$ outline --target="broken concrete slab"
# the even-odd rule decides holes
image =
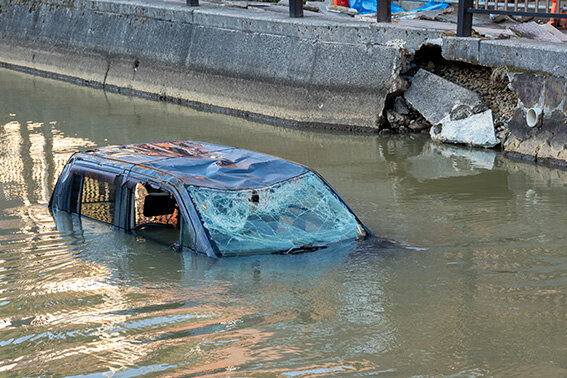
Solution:
[[[449,113],[438,125],[431,128],[430,135],[433,140],[441,142],[457,144],[464,144],[479,147],[495,147],[499,142],[495,135],[491,109],[478,114],[473,114],[465,118],[457,119],[452,119]]]
[[[351,16],[353,16],[358,15],[358,11],[352,8],[348,8],[343,6],[339,6],[330,4],[327,6],[328,11],[333,12],[338,12],[350,15]]]
[[[419,20],[442,21],[438,19],[440,15],[453,13],[455,10],[455,8],[450,6],[444,9],[431,10],[427,11],[407,12],[401,12],[392,14],[392,18],[405,19],[411,20],[414,19]]]
[[[472,109],[483,105],[482,101],[478,95],[474,92],[453,83],[441,77],[421,68],[416,74],[409,89],[405,92],[404,96],[406,100],[413,108],[419,112],[433,125],[439,124],[447,115],[460,106],[465,105]]]
[[[325,3],[321,2],[318,2],[308,1],[303,4],[303,9],[306,10],[314,12],[320,12],[323,7],[327,8],[326,7]],[[287,7],[289,6],[289,0],[281,0],[275,4]],[[253,2],[252,4],[249,4],[249,6],[253,6]]]
[[[532,22],[522,23],[517,24],[510,27],[510,30],[520,35],[521,37],[544,42],[549,42],[560,43],[564,41],[563,34],[551,25],[544,26],[533,21]]]
[[[423,115],[425,119],[433,125],[430,131],[431,138],[437,141],[458,144],[465,144],[480,147],[495,147],[499,142],[495,134],[492,112],[485,105],[476,93],[451,82],[421,68],[416,74],[409,89],[405,92],[404,96],[408,104]]]
[[[562,42],[567,42],[567,35],[562,32],[558,29],[553,26],[553,25],[547,23],[540,25],[540,26],[556,37]]]
[[[505,29],[500,29],[495,27],[479,26],[474,26],[473,29],[478,35],[486,39],[494,40],[498,40],[511,38],[516,36],[511,30]]]
[[[223,0],[222,3],[224,6],[231,7],[246,9],[248,8],[248,3],[247,1],[229,0]]]

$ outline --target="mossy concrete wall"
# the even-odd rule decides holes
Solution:
[[[447,59],[456,60],[486,66],[498,68],[503,72],[508,72],[510,83],[509,87],[515,91],[518,97],[518,102],[512,118],[508,122],[508,131],[503,144],[504,152],[509,156],[529,161],[567,167],[567,44],[532,41],[525,39],[499,40],[485,40],[477,38],[468,38],[446,37],[443,41],[442,55]],[[542,122],[535,127],[529,127],[526,121],[526,113],[531,108],[542,109]]]
[[[512,118],[509,123],[509,134],[504,144],[504,150],[507,154],[527,160],[563,166],[567,166],[567,83],[565,78],[555,76],[529,73],[514,73],[509,75],[511,79],[511,85],[518,95],[519,103]],[[528,127],[526,120],[526,112],[531,108],[541,109],[543,113],[541,124],[534,127]]]

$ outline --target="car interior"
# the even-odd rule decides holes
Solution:
[[[131,223],[131,228],[136,234],[153,241],[168,245],[172,245],[179,242],[180,230],[179,224],[180,214],[177,203],[173,195],[167,191],[156,188],[149,184],[138,183],[133,189],[133,201]]]

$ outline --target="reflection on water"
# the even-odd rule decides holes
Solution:
[[[385,138],[317,133],[270,127],[235,118],[196,112],[185,108],[128,98],[0,70],[0,313],[0,374],[25,375],[155,375],[282,376],[287,377],[327,375],[514,375],[567,376],[566,334],[567,232],[563,224],[567,201],[567,172],[513,162],[493,152],[432,144],[422,138]],[[372,242],[293,256],[255,256],[214,260],[185,253],[181,254],[102,224],[64,214],[51,215],[46,207],[55,181],[69,156],[75,151],[101,145],[190,139],[249,148],[308,164],[326,177],[374,233],[402,241],[412,249],[383,248]]]

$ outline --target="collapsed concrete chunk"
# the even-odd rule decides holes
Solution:
[[[495,135],[491,110],[486,111],[478,114],[473,114],[465,118],[457,119],[451,119],[450,113],[436,126],[432,127],[430,131],[430,135],[433,140],[441,142],[460,144],[465,144],[480,147],[495,147],[499,142]]]
[[[512,25],[510,28],[513,32],[518,33],[521,37],[535,40],[545,42],[553,42],[558,43],[567,41],[567,37],[563,33],[552,26],[548,24],[541,25],[533,21],[526,23],[521,23],[516,25]]]
[[[407,102],[416,110],[422,114],[427,121],[435,126],[430,129],[430,134],[433,140],[450,143],[463,144],[481,147],[495,147],[499,142],[495,135],[492,114],[476,93],[451,82],[421,68],[414,77],[411,85],[404,95]]]
[[[229,0],[226,0],[222,1],[222,4],[227,7],[231,7],[247,9],[248,7],[248,3],[247,1]]]
[[[421,68],[416,74],[409,89],[405,92],[404,96],[406,100],[414,109],[418,111],[433,125],[437,125],[445,116],[456,108],[462,105],[466,105],[472,109],[482,105],[482,101],[476,93],[453,83]]]

